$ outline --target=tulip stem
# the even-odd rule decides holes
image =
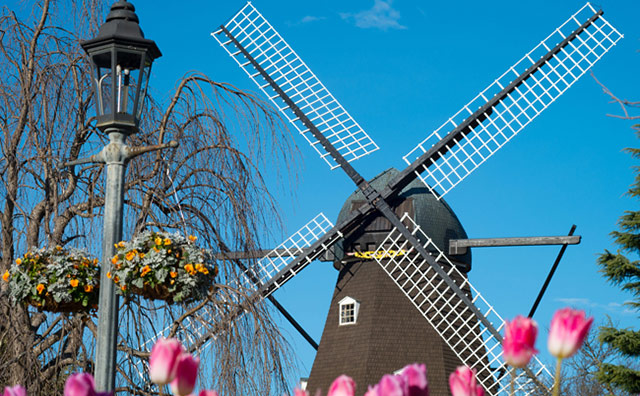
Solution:
[[[516,372],[516,368],[512,366],[511,371],[510,392],[510,395],[513,396],[515,395],[515,384]]]
[[[560,388],[561,370],[562,358],[558,358],[557,360],[555,376],[553,394],[553,396],[559,396]]]

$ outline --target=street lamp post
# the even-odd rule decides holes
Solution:
[[[115,293],[115,284],[107,276],[112,264],[110,259],[115,253],[115,244],[122,239],[123,220],[124,176],[128,162],[134,157],[143,153],[179,145],[174,141],[153,146],[132,148],[125,144],[126,138],[138,130],[152,63],[161,53],[154,41],[144,38],[134,6],[125,0],[120,0],[113,4],[104,24],[100,28],[97,37],[80,43],[91,61],[91,73],[95,94],[97,127],[109,136],[110,143],[98,154],[64,164],[70,166],[85,163],[106,163],[106,178],[102,257],[102,267],[100,285],[97,341],[95,363],[95,382],[97,392],[112,392],[115,387],[115,371],[118,328],[118,299]]]

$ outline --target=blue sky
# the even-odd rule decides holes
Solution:
[[[368,179],[391,166],[403,168],[402,157],[585,3],[577,0],[521,2],[511,0],[436,2],[364,0],[304,2],[255,0],[255,5],[382,149],[353,164]],[[546,330],[554,310],[568,305],[584,309],[600,321],[607,315],[625,326],[637,326],[637,316],[621,306],[630,297],[607,284],[597,271],[596,256],[605,249],[615,249],[609,236],[623,210],[637,208],[637,203],[624,195],[633,178],[633,161],[621,149],[638,144],[629,122],[606,116],[621,113],[591,77],[587,74],[518,136],[445,197],[472,238],[523,236],[565,235],[574,223],[583,243],[569,248],[535,316],[542,330],[537,349],[546,350]],[[242,89],[258,90],[209,34],[245,4],[242,0],[172,2],[135,0],[145,36],[156,41],[164,55],[155,63],[151,85],[158,94],[168,94],[177,79],[189,70],[199,70],[219,81],[229,82]],[[527,313],[557,253],[558,247],[474,249],[471,281],[505,319]],[[351,182],[340,170],[332,171],[299,136],[294,136],[303,156],[299,182],[293,185],[270,181],[283,210],[288,235],[321,211],[334,222],[344,199],[355,189]],[[606,18],[626,36],[594,68],[595,76],[621,98],[640,100],[639,84],[640,56],[639,2],[635,0],[601,0],[593,6],[603,8]],[[337,274],[329,264],[315,262],[275,295],[319,342]],[[300,362],[298,376],[308,376],[315,353],[288,323],[283,324]]]

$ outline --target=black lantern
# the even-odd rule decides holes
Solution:
[[[127,134],[137,132],[147,88],[152,62],[162,55],[154,41],[144,38],[133,4],[121,0],[113,4],[104,24],[100,28],[96,38],[82,42],[81,45],[90,57],[93,83],[96,97],[97,127],[102,131],[111,128],[116,128]]]

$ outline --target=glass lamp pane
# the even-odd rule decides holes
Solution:
[[[92,55],[93,81],[96,98],[96,112],[98,116],[101,116],[112,112],[111,104],[112,102],[112,84],[111,61],[111,52],[108,51]]]
[[[142,53],[118,50],[117,55],[116,78],[116,88],[117,92],[116,105],[116,113],[125,113],[134,116],[134,105],[136,102],[136,96],[138,89],[140,70],[140,66],[142,58]]]

